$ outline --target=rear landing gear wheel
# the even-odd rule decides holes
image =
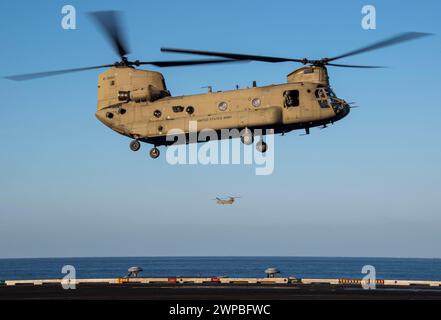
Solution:
[[[267,143],[266,143],[263,141],[259,141],[256,145],[257,152],[258,151],[262,153],[265,153],[267,151],[268,147]]]
[[[130,149],[135,152],[139,150],[141,146],[140,142],[138,140],[134,140],[130,142]]]
[[[244,131],[241,136],[241,142],[246,145],[251,145],[253,143],[254,139],[253,133],[252,133],[250,129],[246,128],[245,127]]]
[[[151,158],[155,159],[159,157],[160,153],[159,149],[155,147],[150,150],[150,154]]]

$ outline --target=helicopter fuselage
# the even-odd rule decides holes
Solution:
[[[222,205],[230,205],[234,203],[235,202],[235,198],[231,198],[227,199],[217,199],[216,203]]]
[[[173,144],[174,140],[166,139],[169,132],[180,132],[187,136],[192,130],[192,122],[197,124],[197,132],[210,129],[219,132],[225,129],[272,129],[274,133],[284,133],[298,129],[306,129],[309,133],[309,128],[328,124],[340,120],[349,113],[349,105],[343,100],[336,97],[330,88],[326,68],[314,66],[299,68],[289,75],[287,83],[283,84],[246,88],[228,91],[211,92],[193,95],[172,97],[167,90],[162,75],[156,72],[126,68],[112,68],[100,75],[99,82],[98,107],[96,117],[108,127],[123,135],[158,146]]]

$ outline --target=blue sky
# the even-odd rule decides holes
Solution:
[[[441,178],[439,74],[441,70],[439,1],[410,2],[394,1],[316,1],[314,6],[304,1],[128,1],[16,1],[0,3],[1,75],[111,63],[117,59],[111,48],[85,14],[89,11],[109,9],[124,10],[126,18],[132,58],[147,60],[181,59],[190,57],[161,53],[158,48],[165,46],[248,53],[300,58],[332,56],[400,32],[411,31],[432,32],[437,36],[346,59],[341,63],[388,65],[389,69],[375,70],[329,69],[336,94],[361,106],[328,130],[312,130],[311,136],[299,136],[297,131],[276,139],[274,173],[269,176],[256,176],[251,166],[169,166],[163,157],[154,161],[148,157],[146,145],[138,154],[128,150],[128,140],[105,127],[95,119],[98,72],[93,71],[19,83],[0,79],[1,107],[0,146],[0,257],[207,255],[272,255],[440,257],[441,233]],[[235,85],[249,86],[254,79],[261,85],[283,83],[287,74],[300,65],[290,63],[270,64],[255,63],[161,69],[173,95],[201,93],[203,86],[211,85],[217,90],[233,89]],[[361,28],[361,7],[371,3],[377,8],[377,30],[366,31]],[[77,30],[66,31],[61,28],[61,7],[70,3],[77,8]],[[234,206],[217,206],[209,199],[230,194],[243,196]]]

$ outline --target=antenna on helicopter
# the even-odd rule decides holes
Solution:
[[[212,93],[212,86],[204,86],[201,88],[207,88],[208,89],[208,93]]]

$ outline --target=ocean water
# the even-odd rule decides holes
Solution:
[[[65,265],[74,265],[77,278],[107,278],[125,276],[129,267],[138,266],[145,270],[139,275],[148,277],[195,276],[265,277],[264,270],[269,267],[277,267],[281,272],[280,276],[294,276],[298,278],[347,278],[360,279],[364,276],[361,272],[363,265],[371,265],[375,267],[377,279],[441,280],[441,259],[385,258],[296,257],[114,257],[110,258],[49,258],[27,259],[0,259],[0,280],[62,278],[61,268]]]

